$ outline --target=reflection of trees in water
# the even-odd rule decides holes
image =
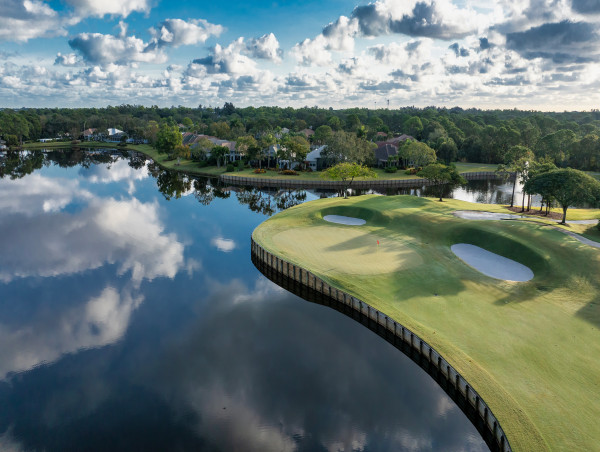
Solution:
[[[231,193],[223,189],[223,187],[218,184],[216,179],[212,181],[207,178],[194,179],[194,190],[195,188],[194,197],[203,205],[209,205],[215,198],[226,199],[230,197]]]
[[[171,200],[172,198],[179,199],[182,195],[190,190],[192,186],[192,180],[182,173],[165,170],[155,163],[148,164],[149,173],[156,179],[158,190],[162,193],[166,200]]]
[[[37,169],[41,169],[45,163],[44,153],[40,151],[7,151],[4,155],[0,155],[0,178],[3,178],[7,176],[11,179],[18,179],[30,174]]]
[[[265,191],[261,188],[251,187],[245,187],[237,190],[236,195],[239,203],[246,205],[253,211],[261,213],[265,215],[271,215],[277,211],[284,210],[299,204],[306,200],[307,195],[304,190],[283,189],[275,191],[273,190]]]

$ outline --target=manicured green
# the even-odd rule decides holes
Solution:
[[[514,451],[597,450],[600,437],[600,250],[583,244],[539,221],[480,221],[459,219],[451,213],[455,210],[507,211],[503,206],[475,204],[452,200],[442,202],[410,196],[385,197],[372,195],[347,199],[335,198],[318,200],[293,207],[270,218],[254,230],[254,239],[268,251],[313,272],[329,283],[367,302],[414,331],[439,351],[478,391],[501,422]],[[451,252],[450,246],[456,243],[471,243],[531,267],[536,276],[529,282],[515,283],[492,279],[466,265]],[[324,221],[322,217],[329,214],[359,217],[367,221],[365,226],[344,226]],[[589,217],[599,217],[597,211],[587,211]]]

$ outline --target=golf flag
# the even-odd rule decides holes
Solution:
[[[377,240],[377,244],[379,245],[379,240]]]

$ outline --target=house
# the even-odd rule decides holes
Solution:
[[[38,139],[38,142],[45,143],[50,142],[55,140],[52,138],[41,138],[43,139]]]
[[[122,136],[125,135],[125,132],[119,129],[115,128],[109,128],[108,131],[108,139],[105,141],[114,142],[119,142]]]
[[[305,161],[308,166],[314,171],[319,171],[323,169],[325,165],[324,164],[324,158],[322,157],[322,153],[327,147],[327,145],[322,145],[311,151],[307,155]]]
[[[375,155],[376,163],[378,167],[383,166],[387,166],[390,162],[390,158],[398,156],[398,147],[392,144],[388,143],[384,143],[378,147],[375,151]]]
[[[384,141],[376,141],[376,145],[380,146],[384,144],[391,144],[398,147],[403,144],[406,140],[412,140],[416,141],[416,139],[409,135],[403,134],[397,137],[390,138]]]
[[[0,140],[0,150],[7,150],[8,148],[6,144],[6,141],[2,140]]]
[[[90,141],[94,137],[97,130],[98,129],[92,128],[88,128],[82,132],[82,134],[85,140]]]
[[[305,135],[308,140],[315,132],[311,129],[307,129],[309,128],[305,129],[304,129],[299,132],[300,133]]]
[[[284,127],[285,128],[281,128],[278,132],[275,133],[275,137],[278,139],[281,139],[284,135],[289,134],[290,130],[289,129]]]

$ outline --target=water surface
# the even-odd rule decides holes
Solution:
[[[305,301],[269,282],[250,261],[250,234],[271,212],[318,197],[319,193],[233,189],[163,171],[139,156],[124,157],[117,153],[55,152],[41,160],[35,155],[4,165],[0,188],[0,450],[194,450],[305,451],[486,450],[478,433],[450,398],[410,359],[362,325],[329,308]]]

